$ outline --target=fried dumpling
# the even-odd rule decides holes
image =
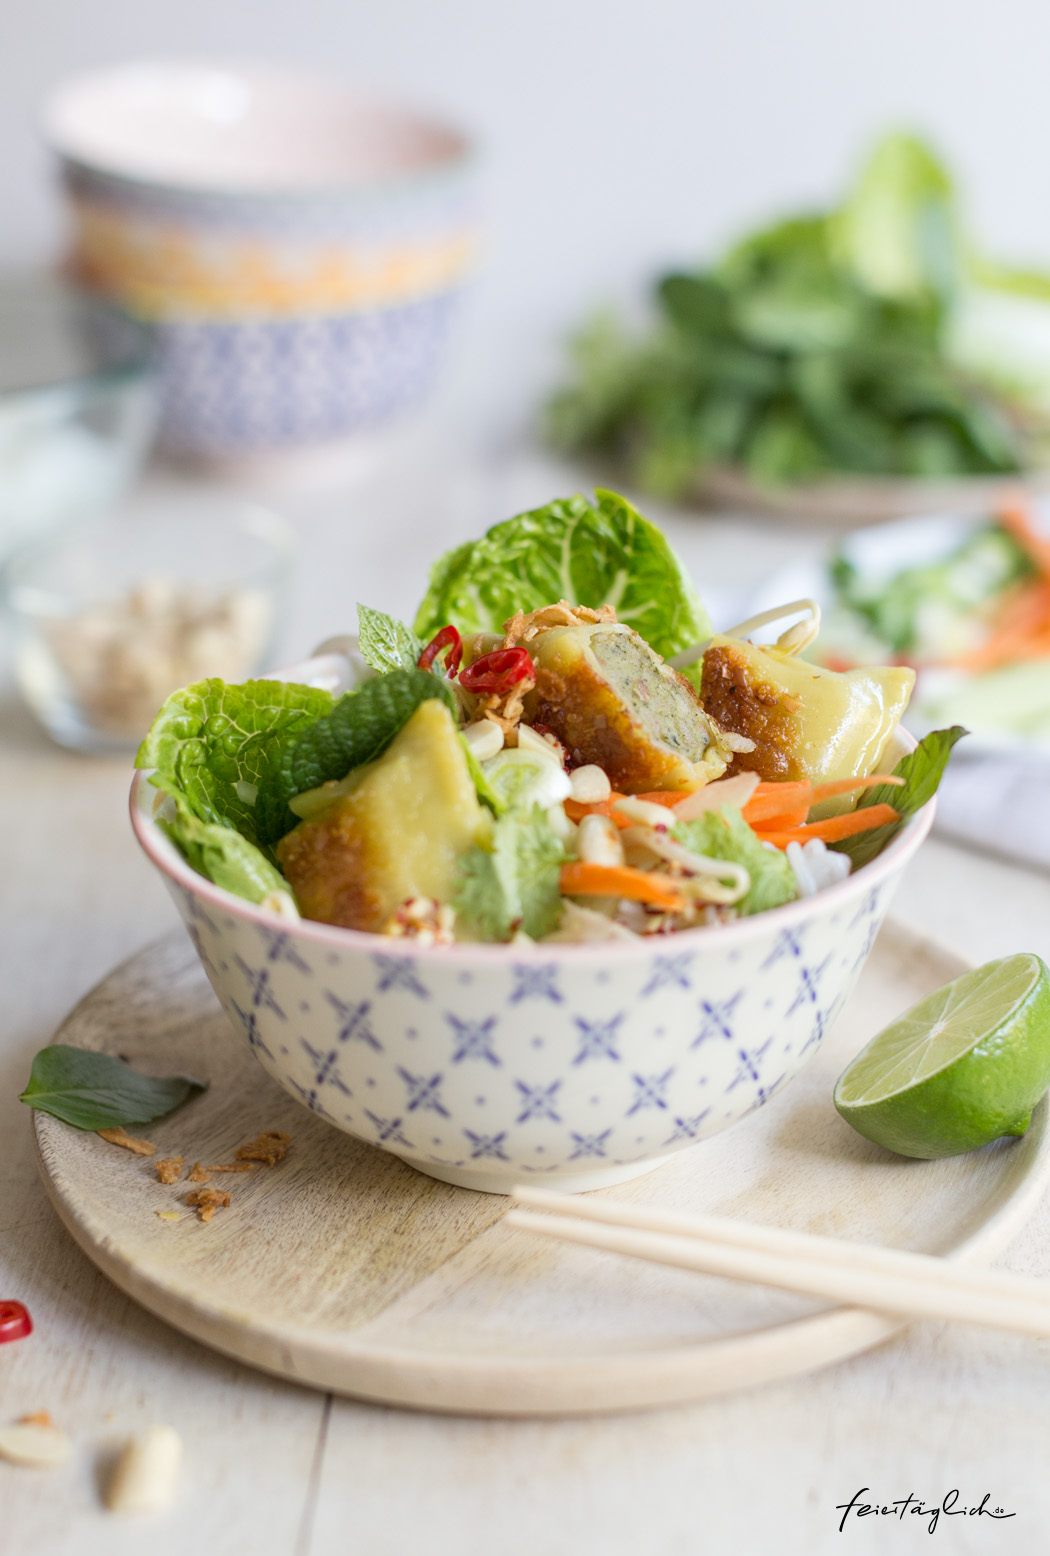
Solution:
[[[691,790],[723,774],[731,754],[719,744],[718,734],[689,681],[665,663],[629,625],[604,623],[551,628],[528,644],[535,663],[536,685],[526,701],[527,719],[552,731],[566,747],[572,766],[596,764],[605,770],[614,788],[626,794],[662,790]]]

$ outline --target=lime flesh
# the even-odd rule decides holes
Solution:
[[[863,1136],[900,1155],[928,1159],[961,1154],[1005,1135],[1024,1135],[1033,1109],[1050,1085],[1050,974],[1039,956],[1023,953],[992,962],[965,974],[925,998],[874,1038],[839,1077],[834,1094],[835,1106],[846,1121]]]

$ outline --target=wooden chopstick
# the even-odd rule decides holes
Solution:
[[[516,1203],[555,1211],[553,1215],[535,1215],[526,1210],[512,1210],[505,1219],[507,1225],[557,1239],[673,1266],[794,1291],[882,1311],[969,1322],[1031,1334],[1050,1336],[1050,1283],[1002,1272],[973,1270],[927,1255],[878,1248],[720,1218],[693,1216],[646,1207],[573,1197],[525,1187],[512,1191]]]

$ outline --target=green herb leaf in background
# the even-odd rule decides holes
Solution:
[[[885,802],[897,810],[901,819],[876,829],[830,844],[832,848],[849,856],[855,869],[867,863],[881,852],[901,828],[905,819],[921,809],[936,793],[953,747],[969,731],[958,725],[931,732],[894,767],[894,775],[905,780],[903,787],[884,785],[865,791],[857,808]]]
[[[20,1100],[30,1106],[46,1112],[76,1128],[88,1131],[149,1123],[168,1114],[192,1096],[205,1089],[205,1083],[183,1076],[160,1078],[144,1076],[123,1061],[110,1055],[55,1043],[35,1054],[29,1080]]]
[[[285,800],[347,775],[352,769],[379,757],[422,702],[432,698],[441,699],[455,716],[457,708],[455,697],[447,682],[440,677],[414,668],[393,670],[363,683],[360,687],[342,696],[331,710],[302,731],[296,741],[288,743],[280,756],[278,787]],[[289,826],[295,825],[298,818],[293,815]]]
[[[456,625],[462,634],[502,630],[504,623],[519,610],[527,612],[563,599],[593,609],[607,603],[661,655],[668,657],[710,635],[711,627],[696,592],[664,536],[617,493],[598,490],[595,504],[577,495],[519,515],[492,528],[480,540],[458,548],[438,562],[414,625],[416,634],[425,641],[448,622]]]
[[[297,821],[287,807],[288,794],[280,775],[282,759],[299,734],[334,706],[331,694],[316,688],[279,681],[256,680],[234,685],[213,678],[187,687],[166,699],[136,757],[137,767],[157,769],[158,786],[182,795],[200,821],[229,826],[253,843],[265,846],[283,836]]]
[[[793,871],[784,853],[766,848],[735,806],[724,805],[717,812],[709,811],[694,820],[680,822],[671,829],[671,837],[693,852],[712,858],[730,861],[744,866],[750,874],[750,886],[746,895],[734,906],[740,915],[749,916],[784,904],[797,896],[797,885]]]
[[[453,901],[459,924],[481,941],[507,941],[519,927],[536,940],[555,929],[565,908],[559,890],[559,871],[566,855],[544,811],[535,806],[531,811],[506,814],[494,823],[490,849],[474,848],[460,861],[459,875]]]
[[[767,487],[838,473],[932,477],[1014,471],[1043,460],[1050,440],[1050,278],[1015,276],[978,259],[960,227],[951,177],[929,148],[910,135],[893,134],[880,143],[837,209],[776,222],[748,236],[711,265],[662,277],[653,288],[654,316],[648,331],[633,338],[608,311],[596,316],[570,343],[571,381],[548,406],[547,431],[557,447],[615,458],[646,488],[671,498],[686,495],[712,466],[730,466]]]
[[[259,903],[273,890],[291,891],[288,883],[266,856],[251,842],[231,827],[217,823],[203,822],[193,814],[183,795],[172,795],[177,807],[175,819],[159,819],[158,824],[195,871],[218,886],[252,903]]]
[[[397,619],[358,603],[357,609],[359,626],[359,650],[366,663],[373,669],[382,674],[398,669],[414,669],[425,646],[408,627]]]

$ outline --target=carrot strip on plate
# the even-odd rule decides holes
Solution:
[[[805,825],[776,831],[761,829],[756,829],[763,842],[772,842],[777,848],[785,848],[790,841],[797,841],[803,844],[813,838],[819,838],[826,843],[840,840],[900,820],[899,812],[887,804],[881,803]]]
[[[647,903],[675,912],[685,906],[684,899],[674,891],[666,877],[625,866],[614,866],[575,862],[562,865],[560,873],[560,889],[565,896],[592,895],[621,898]]]

